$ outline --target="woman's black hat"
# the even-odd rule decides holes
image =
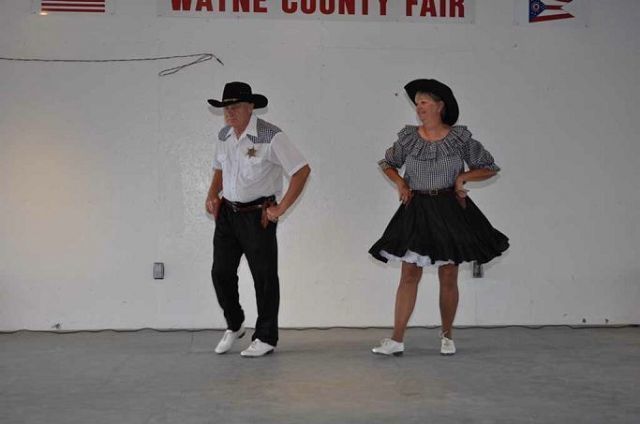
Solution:
[[[446,110],[443,118],[443,122],[451,126],[454,125],[458,118],[459,114],[458,104],[452,91],[448,86],[434,79],[416,79],[405,85],[405,89],[412,102],[415,104],[415,97],[417,92],[432,93],[439,97],[444,102]]]

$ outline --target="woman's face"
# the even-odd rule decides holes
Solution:
[[[444,106],[444,102],[438,100],[434,100],[429,94],[418,92],[415,97],[416,111],[419,119],[423,122],[435,123],[442,122],[442,113]]]

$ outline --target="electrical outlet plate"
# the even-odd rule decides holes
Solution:
[[[156,279],[164,279],[164,263],[160,262],[156,262],[153,266],[153,278]]]
[[[473,261],[473,277],[476,278],[482,278],[483,276],[483,271],[482,264],[478,263],[477,261]]]

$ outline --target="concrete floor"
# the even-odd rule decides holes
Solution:
[[[67,424],[136,423],[343,423],[348,424],[369,423],[640,423],[640,328],[574,330],[560,327],[535,330],[522,328],[457,330],[455,334],[459,352],[453,358],[438,355],[438,330],[410,329],[405,341],[407,348],[404,357],[392,358],[370,355],[369,348],[390,331],[379,329],[283,330],[277,353],[260,359],[242,359],[237,352],[249,343],[247,336],[227,355],[215,355],[212,351],[221,331],[167,332],[146,331],[121,333],[112,332],[61,334],[24,332],[0,335],[0,423],[63,423]]]

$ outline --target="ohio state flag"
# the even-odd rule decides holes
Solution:
[[[538,25],[548,23],[578,25],[586,25],[588,16],[588,1],[582,0],[515,0],[514,13],[515,11],[514,21],[516,25]]]

